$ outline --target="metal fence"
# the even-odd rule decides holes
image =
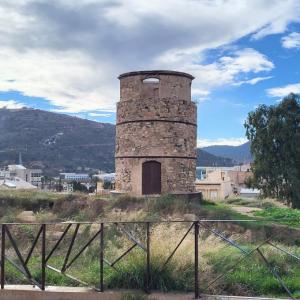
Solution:
[[[192,239],[193,255],[194,292],[195,298],[199,298],[200,291],[205,291],[219,280],[231,272],[243,261],[248,259],[255,253],[261,257],[261,261],[269,270],[289,297],[294,298],[293,294],[286,285],[275,266],[271,263],[263,252],[262,247],[267,245],[294,259],[296,263],[300,263],[300,258],[297,253],[293,253],[274,242],[275,236],[279,234],[280,230],[262,239],[250,249],[229,236],[225,231],[215,224],[221,224],[225,226],[230,223],[238,224],[258,222],[253,220],[199,220],[197,221],[171,221],[149,222],[109,222],[97,223],[81,222],[34,224],[14,223],[1,224],[1,268],[0,273],[1,289],[4,289],[6,284],[7,264],[9,264],[25,277],[32,284],[44,291],[47,284],[46,269],[49,269],[83,286],[90,286],[90,284],[68,273],[70,268],[92,244],[97,243],[98,262],[99,264],[98,285],[91,287],[99,292],[103,292],[105,288],[104,271],[104,266],[118,270],[115,266],[137,247],[145,253],[144,268],[145,277],[141,288],[147,293],[151,293],[151,280],[153,275],[151,271],[151,233],[158,224],[182,224],[185,229],[185,233],[177,239],[172,250],[161,265],[161,271],[168,265],[182,244],[188,236]],[[226,271],[216,277],[204,287],[201,283],[201,274],[199,268],[199,245],[201,241],[199,237],[201,232],[209,234],[219,239],[227,245],[236,249],[242,255]],[[106,256],[106,249],[111,246],[106,244],[105,231],[112,227],[116,228],[132,245],[118,256],[111,261]],[[14,233],[25,226],[36,229],[29,244],[24,251],[17,243],[23,239],[22,233],[17,238]],[[93,225],[94,231],[78,249],[74,249],[74,245],[79,235],[80,228]],[[39,279],[32,275],[29,264],[33,256],[34,251],[37,252],[41,262]],[[49,261],[62,244],[67,245],[63,255],[60,268],[50,265]],[[54,242],[49,240],[48,230],[52,226],[64,227],[64,229]],[[135,230],[129,230],[128,226],[140,226],[144,238],[140,239],[142,233],[136,234]],[[82,264],[82,268],[87,267]]]

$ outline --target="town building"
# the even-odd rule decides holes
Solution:
[[[205,199],[214,200],[221,200],[233,195],[233,188],[232,183],[230,178],[227,174],[226,171],[219,170],[215,170],[211,172],[210,172],[204,180],[197,180],[196,183],[196,190],[202,193],[202,197]]]
[[[59,173],[60,176],[59,176],[61,180],[70,181],[85,182],[90,180],[90,178],[89,174],[83,173]]]
[[[16,178],[14,177],[20,178],[20,179],[33,185],[38,187],[41,186],[42,182],[42,170],[38,169],[29,169],[23,166],[23,165],[17,164],[19,165],[8,165],[7,170],[9,173],[10,178]]]
[[[127,193],[135,196],[167,194],[191,194],[195,192],[196,150],[196,136],[197,120],[196,105],[191,100],[191,83],[194,78],[189,74],[172,71],[140,71],[120,74],[120,100],[117,104],[116,143],[115,159],[116,169],[116,192]]]
[[[226,172],[236,170],[240,166],[225,167],[207,166],[198,166],[196,169],[196,175],[197,179],[202,180],[206,179],[209,174],[210,173],[215,171],[218,170]]]
[[[250,163],[245,165],[229,167],[197,167],[197,173],[196,190],[201,191],[204,198],[214,200],[218,200],[226,198],[233,195],[238,195],[241,193],[241,189],[245,188],[245,181],[253,175],[251,171]]]
[[[0,180],[7,179],[9,179],[11,177],[10,172],[8,169],[0,169]]]

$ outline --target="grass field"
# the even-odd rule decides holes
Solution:
[[[160,220],[173,220],[197,218],[217,220],[209,224],[213,230],[217,230],[249,252],[268,237],[272,237],[272,243],[300,257],[300,234],[294,227],[298,226],[299,211],[268,205],[253,216],[241,214],[232,209],[231,205],[250,205],[241,200],[230,203],[217,203],[192,201],[166,196],[154,199],[143,199],[128,197],[113,199],[94,197],[78,194],[66,195],[20,192],[0,192],[0,212],[1,222],[11,222],[20,221],[17,216],[24,210],[32,210],[38,221],[63,221],[67,220],[80,221],[102,221],[107,220],[120,221],[145,220],[154,222],[151,226],[151,286],[153,290],[168,291],[193,291],[194,282],[194,238],[192,230],[165,268],[161,269],[165,261],[187,230],[190,224],[179,223],[175,224],[159,223]],[[207,293],[256,296],[285,296],[284,290],[267,267],[257,251],[237,264],[243,252],[229,245],[201,226],[199,243],[200,279],[200,291]],[[132,251],[116,264],[114,269],[105,264],[104,274],[105,288],[140,288],[144,285],[145,275],[145,253],[136,246]],[[297,260],[267,244],[260,248],[272,267],[277,271],[296,298],[300,293],[300,265]],[[68,271],[72,275],[92,285],[99,285],[99,245],[97,240],[86,250]],[[133,244],[111,223],[105,227],[105,258],[112,262]],[[21,248],[23,254],[27,253],[38,229],[31,225],[22,225],[17,228],[11,227],[11,231]],[[76,254],[95,230],[91,225],[82,225],[72,251],[71,258]],[[60,247],[48,263],[57,268],[61,268],[71,237],[72,229]],[[77,286],[76,282],[50,270],[47,270],[47,284]],[[6,266],[6,283],[27,283],[25,278],[7,261]],[[51,249],[65,225],[47,225],[47,249]],[[28,266],[37,280],[41,276],[39,246]],[[127,228],[145,245],[145,225],[128,224]],[[8,241],[7,252],[14,262],[19,262]],[[230,270],[233,266],[236,267],[211,286],[210,283],[221,274]],[[217,222],[224,219],[233,221],[231,222]],[[279,219],[275,223],[268,220]],[[259,222],[252,222],[257,218]]]

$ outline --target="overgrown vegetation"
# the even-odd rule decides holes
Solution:
[[[64,221],[68,220],[81,221],[102,221],[106,220],[121,221],[144,220],[153,221],[151,228],[151,286],[153,290],[168,291],[189,292],[193,290],[194,266],[194,239],[193,230],[187,235],[186,239],[166,266],[162,268],[166,260],[188,229],[191,223],[158,223],[159,220],[176,220],[212,219],[217,221],[206,224],[209,228],[220,231],[228,238],[238,243],[245,251],[250,251],[266,239],[272,237],[272,242],[286,250],[300,257],[300,235],[298,230],[284,226],[268,223],[269,219],[278,219],[278,223],[296,227],[294,219],[299,218],[299,211],[262,204],[261,200],[230,199],[223,203],[176,198],[170,195],[149,199],[124,196],[117,198],[92,197],[82,194],[61,195],[55,194],[48,194],[21,192],[0,192],[0,198],[4,205],[1,208],[1,221],[20,221],[16,216],[24,210],[33,210],[37,220],[48,221]],[[249,258],[236,265],[242,254],[240,250],[232,247],[201,226],[199,243],[201,291],[207,293],[225,293],[235,295],[247,295],[284,296],[284,291],[261,259],[256,251]],[[145,252],[136,246],[132,251],[115,264],[114,269],[105,264],[104,277],[105,288],[141,289],[145,282]],[[300,286],[300,267],[294,259],[267,244],[260,249],[282,277],[287,286],[296,296]],[[95,286],[99,285],[99,246],[97,238],[82,254],[67,272],[72,275]],[[134,244],[118,227],[110,223],[105,225],[105,259],[112,262]],[[18,227],[10,225],[12,234],[21,248],[21,253],[27,253],[30,246],[36,235],[38,226],[24,224]],[[99,228],[99,224],[81,225],[70,258],[72,258]],[[61,268],[74,231],[74,225],[48,263],[55,268]],[[48,224],[47,229],[47,250],[51,249],[62,233],[67,224]],[[51,270],[47,270],[47,284],[76,286],[79,284]],[[254,218],[234,211],[230,205],[249,205],[255,203],[263,208]],[[26,279],[11,264],[6,263],[6,283],[27,283]],[[126,224],[126,229],[130,232],[145,245],[145,224]],[[40,279],[40,250],[38,245],[29,264],[30,269],[36,279]],[[237,267],[207,289],[209,283],[233,266]],[[7,240],[7,253],[19,265],[18,259]],[[141,295],[128,295],[123,299],[143,299]],[[232,222],[217,222],[222,219],[233,220]],[[291,222],[283,222],[287,217]],[[256,218],[261,221],[253,222]]]
[[[300,227],[300,210],[296,210],[288,208],[270,207],[265,209],[264,210],[255,212],[255,216],[263,217],[266,219],[274,220],[278,220],[279,223],[284,224],[291,226]]]
[[[256,251],[248,258],[237,264],[242,255],[241,251],[228,245],[202,228],[200,234],[200,286],[201,292],[214,294],[225,293],[233,295],[256,296],[285,296],[284,290],[271,273]],[[192,232],[187,237],[167,265],[163,268],[164,264],[168,257],[188,228],[186,224],[157,224],[151,228],[151,290],[186,292],[192,292],[194,287],[194,237]],[[104,279],[106,289],[116,288],[125,289],[142,289],[145,285],[145,252],[137,247],[117,263],[112,268],[105,264]],[[289,289],[296,295],[299,288],[300,276],[300,270],[296,260],[266,244],[260,249],[280,275]],[[95,241],[82,255],[67,272],[91,285],[98,286],[99,282],[99,270],[98,245]],[[106,227],[106,237],[105,257],[110,263],[131,246],[132,242],[122,235],[112,223]],[[78,283],[51,270],[47,270],[46,279],[48,285],[59,285],[78,286]],[[72,232],[67,237],[64,243],[49,261],[48,264],[58,269],[62,267],[65,254],[71,239]],[[27,283],[26,279],[12,266],[7,263],[6,272],[6,282],[11,283]],[[249,252],[261,243],[260,241],[249,243],[249,239],[242,234],[231,233],[230,238],[243,245],[243,249]],[[92,233],[90,226],[85,225],[75,243],[72,258]],[[33,276],[38,280],[40,276],[40,258],[36,251],[28,267],[33,271]],[[131,228],[129,224],[127,229],[132,231],[141,242],[145,244],[143,224]],[[282,243],[276,243],[276,245],[300,257],[300,247],[286,245]],[[27,237],[32,240],[34,235],[30,235],[22,228],[23,242]],[[227,274],[214,284],[210,285],[213,280],[223,273]],[[19,234],[14,230],[13,235],[20,238]],[[226,272],[234,266],[237,267],[230,272]],[[48,247],[54,244],[54,239]],[[127,298],[131,299],[142,299],[140,298]],[[15,262],[19,261],[15,257]]]

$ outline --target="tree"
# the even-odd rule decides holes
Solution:
[[[73,191],[83,192],[84,193],[88,193],[88,191],[87,187],[79,182],[75,181],[72,181],[73,187]]]
[[[299,95],[291,94],[286,97],[277,105],[268,106],[264,105],[260,105],[255,111],[249,113],[245,123],[246,135],[251,142],[251,150],[254,159],[252,164],[253,176],[253,185],[261,189],[264,195],[274,197],[286,201],[295,208],[300,208],[300,100]]]

